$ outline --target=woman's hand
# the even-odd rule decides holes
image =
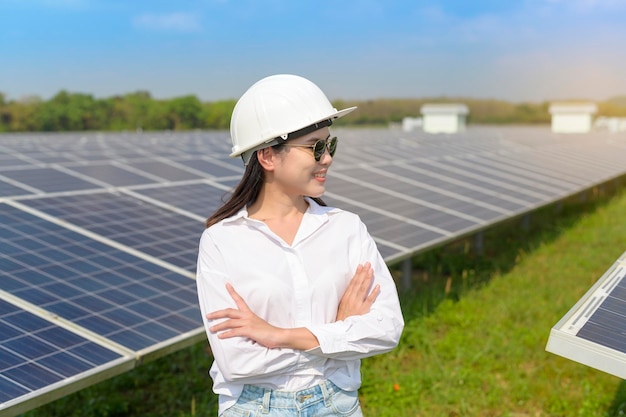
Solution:
[[[222,322],[210,327],[209,330],[215,333],[222,332],[217,335],[221,339],[236,337],[246,337],[269,348],[276,347],[276,335],[281,329],[271,325],[259,317],[251,311],[246,303],[230,284],[226,283],[226,289],[237,305],[237,309],[229,308],[212,312],[206,315],[208,320],[227,319]]]
[[[374,280],[373,271],[369,262],[363,265],[359,265],[355,273],[342,297],[338,308],[336,320],[339,321],[355,315],[362,315],[368,313],[372,305],[380,292],[380,286],[376,285],[370,292],[370,288]]]
[[[268,348],[276,348],[283,347],[304,350],[310,349],[319,345],[316,337],[306,328],[283,329],[270,324],[252,312],[244,300],[228,282],[226,289],[237,305],[236,309],[231,308],[215,311],[205,315],[208,320],[228,319],[209,328],[210,332],[219,333],[217,338],[224,339],[238,337],[245,337]]]

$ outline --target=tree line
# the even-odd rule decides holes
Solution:
[[[193,95],[189,95],[168,99],[155,99],[147,90],[105,98],[96,98],[91,94],[71,93],[63,90],[48,100],[32,97],[19,100],[7,100],[5,95],[0,92],[0,132],[53,131],[83,131],[87,130],[110,131],[214,129],[228,129],[231,113],[236,103],[236,99],[211,102],[203,102]],[[417,99],[382,99],[357,101],[337,100],[332,103],[337,109],[357,105],[359,110],[349,117],[338,120],[339,125],[380,126],[401,122],[404,117],[419,117],[421,106],[426,103],[440,103],[453,102],[466,104],[470,110],[467,123],[484,124],[545,124],[550,122],[549,102],[533,103],[513,103],[500,100],[438,97]],[[610,117],[626,117],[626,95],[598,103],[599,115]]]

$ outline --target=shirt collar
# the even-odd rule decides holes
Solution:
[[[338,211],[338,209],[330,207],[325,206],[321,206],[309,197],[304,197],[309,206],[306,213],[314,215],[320,215],[324,216],[324,220],[328,214],[333,213]],[[229,223],[238,221],[242,219],[249,219],[248,214],[247,206],[243,206],[235,215],[223,220],[224,223]]]

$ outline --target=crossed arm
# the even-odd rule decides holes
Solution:
[[[304,327],[294,328],[280,328],[270,324],[252,312],[244,300],[228,282],[226,288],[238,307],[215,311],[207,314],[206,318],[210,320],[227,319],[210,327],[209,330],[214,333],[218,333],[218,338],[223,339],[238,337],[246,337],[268,348],[288,348],[300,350],[307,350],[319,346],[319,342],[313,333]],[[363,265],[359,265],[340,301],[337,312],[336,321],[340,321],[351,316],[367,314],[380,292],[380,285],[376,286],[370,290],[374,278],[372,268],[368,262]]]

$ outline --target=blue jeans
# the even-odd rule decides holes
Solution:
[[[329,381],[325,381],[313,387],[298,391],[285,391],[266,389],[246,384],[236,404],[226,410],[220,417],[320,417],[345,416],[362,417],[357,391],[344,391]]]

